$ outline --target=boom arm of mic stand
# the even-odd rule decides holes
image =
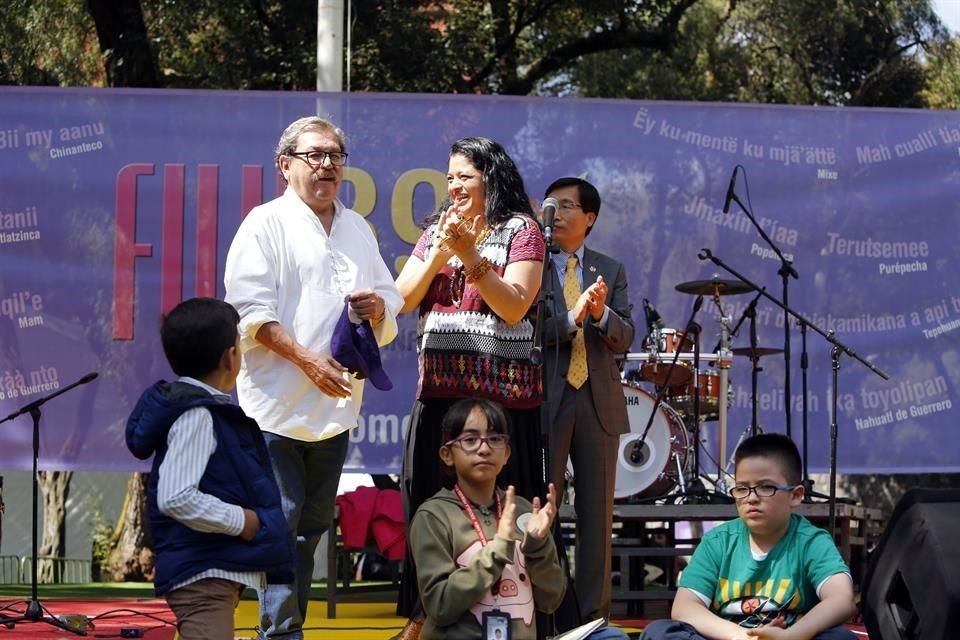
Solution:
[[[786,259],[779,247],[775,244],[755,218],[749,208],[744,205],[734,191],[731,198],[735,202],[748,218],[760,235],[776,254],[780,260],[782,265],[781,269],[791,276],[795,279],[799,279],[799,275],[791,261]]]
[[[852,349],[838,340],[833,336],[828,335],[828,332],[804,316],[783,303],[753,282],[729,266],[716,256],[707,248],[703,248],[697,255],[700,260],[704,261],[708,260],[742,282],[754,288],[758,293],[795,318],[803,322],[831,344],[837,346],[845,353],[885,380],[889,380],[889,376],[885,372],[861,357]]]
[[[88,383],[98,377],[98,373],[94,372],[85,375],[71,384],[61,388],[53,393],[38,399],[28,404],[0,420],[0,423],[13,419],[23,414],[32,412],[50,400],[80,385]]]
[[[738,336],[739,329],[743,323],[751,314],[755,314],[756,307],[762,293],[758,293],[744,310],[738,321],[729,334],[734,337]],[[761,291],[765,291],[765,286]]]

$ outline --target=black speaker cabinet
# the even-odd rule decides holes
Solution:
[[[960,637],[960,489],[912,489],[903,496],[896,506],[875,550],[870,559],[862,590],[861,605],[865,624],[871,640],[954,640]]]

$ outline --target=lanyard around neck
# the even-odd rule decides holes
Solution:
[[[466,497],[458,485],[454,485],[454,491],[464,508],[482,546],[486,545],[488,540],[482,528],[479,523],[472,506],[470,502]],[[496,521],[499,523],[502,511],[501,501],[499,495],[495,489]]]

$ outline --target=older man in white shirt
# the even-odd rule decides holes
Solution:
[[[348,431],[356,426],[364,382],[355,378],[331,355],[331,337],[346,303],[353,322],[370,321],[380,346],[391,342],[397,334],[396,316],[403,303],[366,220],[336,199],[347,155],[344,132],[326,119],[306,116],[290,124],[282,134],[276,152],[276,164],[288,187],[283,195],[252,210],[238,230],[228,253],[225,273],[226,299],[239,311],[243,363],[237,385],[239,401],[246,413],[257,420],[264,432],[290,528],[297,539],[298,567],[295,585],[270,585],[261,594],[260,637],[302,638],[316,545],[331,523],[335,496],[348,446]]]

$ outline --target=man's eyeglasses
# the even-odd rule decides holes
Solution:
[[[566,211],[573,211],[577,209],[582,209],[582,205],[571,200],[562,200],[558,203],[560,209]]]
[[[774,496],[777,491],[790,491],[796,488],[797,485],[764,485],[752,486],[738,485],[729,489],[730,496],[738,500],[746,499],[750,496],[751,492],[756,494],[760,498],[766,498]]]
[[[333,166],[343,166],[349,154],[342,152],[307,151],[308,152],[288,152],[287,155],[296,157],[301,159],[314,168],[320,167],[328,159]]]
[[[473,434],[465,434],[448,442],[443,446],[458,446],[464,451],[468,453],[477,452],[485,441],[491,450],[500,450],[505,448],[509,443],[509,435],[495,433],[482,436]]]

